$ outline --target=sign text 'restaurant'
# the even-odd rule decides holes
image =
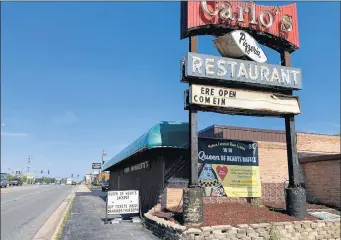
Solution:
[[[212,56],[194,53],[188,53],[184,60],[185,72],[185,78],[193,78],[212,79],[219,80],[223,82],[227,81],[240,82],[240,83],[258,85],[264,87],[277,87],[289,89],[302,89],[301,69],[286,67],[278,65],[273,65],[262,63],[258,63],[251,61],[247,61],[221,57]]]

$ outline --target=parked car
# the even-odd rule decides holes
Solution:
[[[23,184],[21,179],[17,178],[14,178],[9,181],[9,186],[22,186],[22,184]]]
[[[102,186],[102,192],[108,191],[109,189],[109,181],[107,180],[108,181],[103,181]]]
[[[7,186],[7,174],[5,173],[1,173],[1,186],[0,184],[1,188],[3,187],[6,188]]]
[[[7,186],[7,181],[8,180],[4,179],[2,180],[1,181],[1,188],[6,188]]]

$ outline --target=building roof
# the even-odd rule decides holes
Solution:
[[[265,133],[274,133],[285,134],[285,131],[283,130],[277,130],[267,129],[257,128],[243,127],[224,125],[219,125],[213,124],[215,125],[211,125],[203,129],[198,132],[199,134],[203,132],[207,131],[211,129],[217,128],[226,129],[236,130],[245,131],[260,132]],[[336,137],[340,137],[339,135],[335,134],[319,133],[313,132],[295,131],[299,134],[303,134],[322,135]]]
[[[188,148],[189,124],[184,122],[175,122],[163,121],[153,126],[149,131],[148,131],[141,136],[106,163],[105,163],[103,167],[103,171],[106,171],[113,166],[130,157],[139,152],[150,149],[157,148]]]

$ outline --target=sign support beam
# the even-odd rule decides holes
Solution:
[[[190,127],[189,132],[189,138],[190,158],[190,162],[191,162],[190,166],[189,183],[189,187],[193,187],[198,186],[198,136],[197,115],[197,110],[196,110],[191,107],[189,107],[189,123]],[[192,52],[197,52],[197,46],[198,44],[197,37],[195,36],[189,38],[189,51]],[[190,82],[189,87],[191,87],[191,83]]]
[[[286,136],[287,154],[288,164],[289,186],[285,189],[286,195],[286,209],[288,214],[297,218],[301,219],[305,217],[306,213],[305,205],[306,201],[305,189],[300,186],[299,164],[298,160],[297,147],[297,136],[295,128],[295,120],[294,115],[289,115],[285,117],[285,128]],[[290,53],[285,51],[281,53],[281,65],[285,66],[290,67]],[[292,90],[290,94],[292,96]]]
[[[183,189],[183,215],[184,225],[189,226],[197,226],[203,223],[203,188],[199,187],[198,176],[198,139],[197,112],[198,111],[189,106],[189,159],[190,163],[189,174],[189,181],[188,188]],[[189,40],[189,52],[197,52],[197,36],[192,36]],[[189,83],[189,87],[192,85]]]

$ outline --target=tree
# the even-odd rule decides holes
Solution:
[[[23,175],[22,182],[25,182],[26,184],[27,180],[27,176],[25,175],[24,177]]]
[[[7,173],[7,180],[9,181],[15,177],[9,173]]]

